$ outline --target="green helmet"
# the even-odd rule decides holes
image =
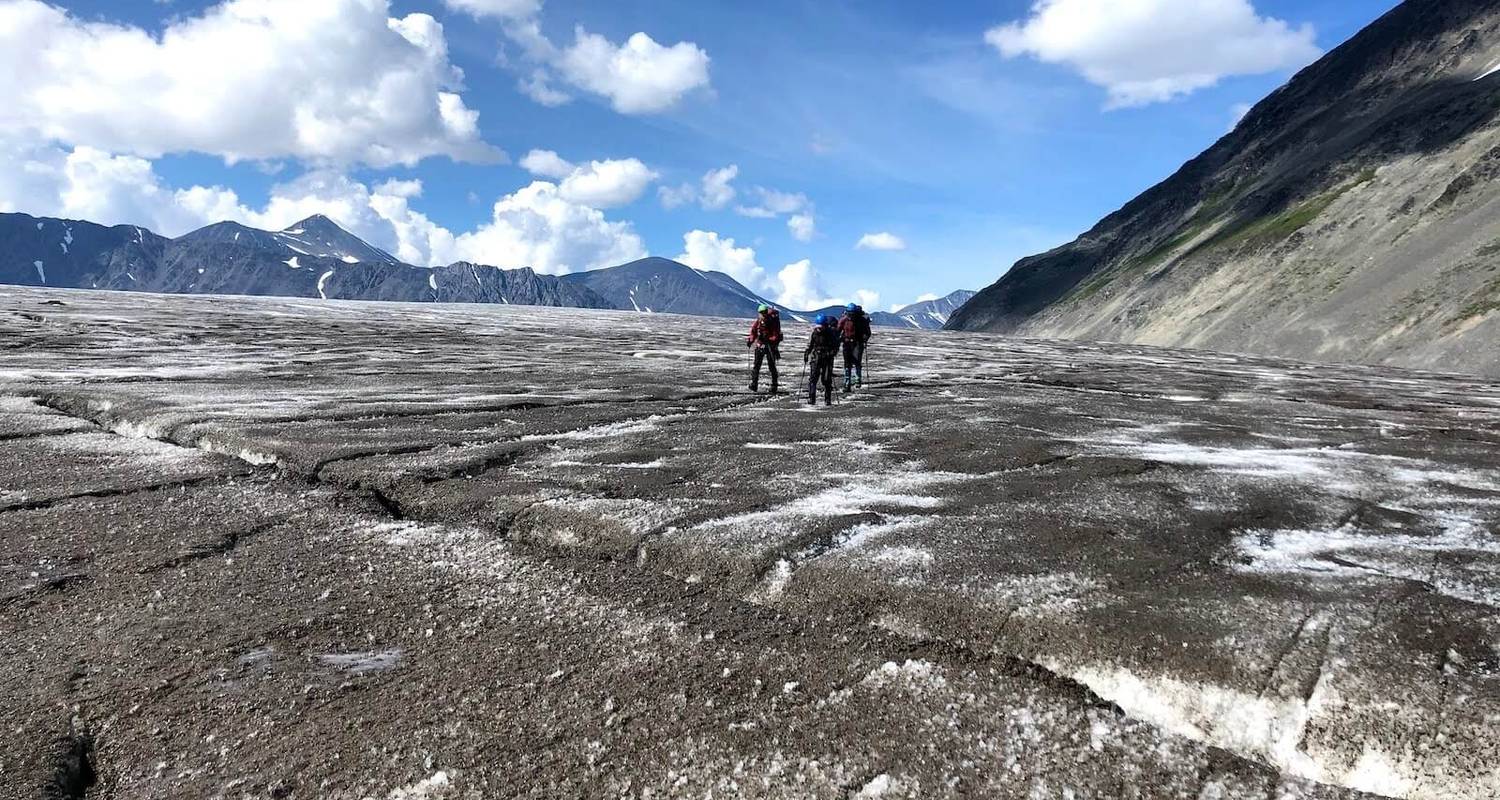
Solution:
[[[762,304],[758,306],[758,313],[766,313],[770,311],[770,305]]]

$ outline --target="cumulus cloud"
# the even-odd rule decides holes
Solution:
[[[555,179],[562,179],[574,171],[576,165],[562,158],[555,151],[532,149],[519,162],[520,166],[534,175]]]
[[[217,186],[169,187],[147,160],[132,156],[113,155],[90,147],[18,146],[0,139],[0,210],[84,219],[109,224],[137,224],[173,237],[214,221],[233,220],[264,229],[280,229],[313,214],[323,214],[360,237],[410,263],[432,266],[465,259],[506,268],[528,266],[550,275],[623,263],[646,255],[644,244],[628,222],[608,220],[601,210],[564,198],[557,184],[539,180],[496,201],[490,221],[471,231],[455,233],[437,224],[410,205],[422,194],[422,183],[412,180],[388,180],[371,187],[335,170],[314,170],[273,187],[266,203],[258,208],[246,204],[232,189]]]
[[[823,290],[817,272],[808,258],[787,265],[779,271],[777,276],[781,290],[775,301],[780,305],[793,309],[810,310],[843,303],[840,299],[829,297]]]
[[[767,288],[767,272],[757,262],[756,254],[753,248],[737,246],[734,239],[721,237],[717,232],[694,230],[684,235],[684,252],[676,257],[677,261],[700,270],[724,272],[755,292]]]
[[[772,219],[787,215],[787,227],[792,237],[801,242],[810,242],[816,235],[816,217],[813,204],[805,194],[783,192],[763,187],[755,187],[752,193],[758,202],[736,206],[735,211],[742,216],[760,219]]]
[[[583,165],[574,164],[547,150],[532,150],[522,159],[521,166],[536,175],[560,180],[559,195],[567,201],[597,208],[609,208],[633,203],[659,175],[637,159],[592,161]]]
[[[83,21],[38,0],[8,0],[0,4],[0,128],[32,141],[151,158],[167,153],[201,152],[231,160],[291,158],[382,166],[413,163],[433,155],[469,161],[495,161],[504,154],[480,140],[476,115],[460,97],[462,74],[449,61],[442,25],[425,13],[390,19],[387,0],[228,0],[196,16],[177,19],[158,35],[132,26]]]
[[[607,100],[616,111],[626,114],[656,114],[672,109],[692,92],[710,88],[709,55],[691,41],[665,46],[644,32],[636,32],[619,45],[580,26],[575,28],[573,43],[560,47],[545,36],[534,14],[512,15],[504,30],[508,38],[520,49],[526,74],[519,80],[519,90],[543,105],[558,106],[571,101],[572,96],[558,87],[560,83]],[[449,0],[464,3],[488,3],[492,0]]]
[[[456,237],[454,253],[460,259],[504,267],[529,266],[544,274],[559,274],[621,264],[643,257],[648,253],[629,222],[609,221],[600,210],[572,202],[562,197],[556,184],[539,181],[502,198],[495,204],[491,221],[476,230]]]
[[[737,192],[732,183],[738,175],[739,169],[737,165],[730,165],[726,167],[708,172],[702,179],[702,203],[704,208],[711,210],[721,209],[727,206],[735,199]]]
[[[794,239],[801,242],[810,242],[816,236],[816,222],[814,217],[809,213],[791,215],[787,221],[789,231]]]
[[[782,307],[797,310],[808,310],[844,304],[846,300],[831,296],[824,290],[820,275],[808,258],[786,265],[773,275],[759,264],[754,248],[738,245],[733,238],[726,238],[713,231],[694,230],[684,235],[684,252],[675,259],[697,269],[723,272],[733,277],[748,288],[769,298]],[[863,305],[874,307],[879,301],[878,293],[860,289],[855,295]]]
[[[710,171],[703,176],[699,185],[687,183],[674,187],[661,187],[658,191],[660,201],[664,207],[671,209],[697,201],[705,210],[718,210],[727,206],[737,197],[737,191],[732,182],[737,178],[739,170],[738,165],[730,165],[723,168]]]
[[[1227,76],[1257,74],[1301,67],[1321,56],[1311,25],[1294,28],[1282,20],[1261,16],[1248,0],[1036,0],[1027,19],[987,30],[985,40],[1007,58],[1030,56],[1044,62],[1071,66],[1091,82],[1108,90],[1110,108],[1140,106],[1174,99],[1214,85]]]
[[[901,251],[907,248],[906,242],[900,237],[889,232],[878,232],[863,235],[856,245],[856,249],[880,251]]]
[[[706,52],[689,42],[681,42],[668,47],[662,46],[644,32],[636,32],[622,45],[615,45],[601,35],[591,34],[580,27],[575,32],[575,42],[562,53],[556,65],[563,77],[572,85],[608,99],[616,111],[627,114],[647,114],[663,112],[674,106],[689,92],[709,85],[709,58]]]
[[[758,218],[773,218],[780,215],[804,213],[810,213],[812,205],[806,195],[799,193],[787,193],[756,186],[754,193],[760,201],[753,205],[740,205],[735,211],[743,216]]]

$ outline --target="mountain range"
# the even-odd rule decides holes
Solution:
[[[1229,135],[1070,244],[1023,260],[951,316],[949,329],[1228,350],[1317,360],[1369,362],[1500,374],[1500,10],[1494,0],[1407,0],[1256,105]]]
[[[280,231],[266,231],[223,221],[170,240],[138,226],[107,227],[88,222],[5,213],[0,214],[0,284],[172,293],[264,295],[330,299],[542,305],[725,317],[749,317],[767,300],[722,272],[699,270],[666,258],[647,258],[619,266],[558,276],[539,274],[529,268],[507,269],[467,262],[429,268],[410,265],[358,238],[325,216],[315,215]],[[894,313],[871,312],[874,325],[936,330],[972,292],[957,292],[943,299],[913,304]],[[808,321],[819,313],[843,310],[787,311],[793,320]]]

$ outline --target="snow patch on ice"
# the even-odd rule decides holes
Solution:
[[[893,661],[887,662],[871,671],[860,681],[860,685],[871,688],[895,688],[911,691],[920,691],[945,688],[948,684],[937,665],[925,660],[908,660],[900,664]]]
[[[334,274],[334,270],[328,270],[319,277],[317,284],[317,290],[320,298],[326,300],[325,286],[329,278]]]
[[[218,442],[210,438],[205,437],[197,441],[195,445],[198,449],[211,453],[230,456],[255,466],[270,466],[279,464],[279,457],[272,454],[254,451],[247,448],[238,448]]]
[[[664,418],[658,414],[641,420],[631,420],[608,423],[556,434],[529,434],[521,437],[520,441],[569,440],[586,440],[601,439],[647,432],[656,429],[658,421]]]
[[[359,259],[353,256],[345,255],[341,259],[344,263],[351,264],[355,264],[359,263]]]
[[[884,773],[875,777],[865,784],[855,796],[855,800],[872,800],[883,797],[892,789],[892,780],[889,774]]]
[[[1077,680],[1104,699],[1120,706],[1128,715],[1186,737],[1259,758],[1295,776],[1312,780],[1324,780],[1324,767],[1300,749],[1304,729],[1318,701],[1319,690],[1314,691],[1312,702],[1293,697],[1259,696],[1221,686],[1180,680],[1175,678],[1138,675],[1123,668],[1110,666],[1070,668],[1054,660],[1043,660],[1042,665],[1054,672]]]
[[[1016,615],[1029,618],[1054,617],[1083,610],[1088,596],[1098,592],[1103,588],[1098,582],[1086,576],[1075,573],[1063,572],[1052,574],[1008,576],[989,590],[987,596],[993,598],[1006,607],[1013,608]]]
[[[429,273],[428,280],[428,285],[433,292],[437,292],[438,290],[436,275],[435,273]]]
[[[294,269],[299,269],[300,267],[298,256],[294,256],[284,262],[289,268]]]
[[[1372,748],[1366,748],[1355,766],[1344,778],[1344,785],[1357,790],[1392,797],[1407,797],[1415,784],[1411,779],[1400,774],[1396,767],[1385,754]]]
[[[1456,511],[1436,513],[1435,518],[1441,525],[1441,533],[1427,536],[1391,533],[1362,532],[1352,524],[1333,530],[1251,530],[1236,537],[1235,548],[1244,561],[1235,565],[1236,570],[1253,573],[1358,578],[1380,577],[1411,581],[1432,586],[1436,593],[1500,609],[1500,588],[1467,582],[1444,571],[1434,571],[1432,558],[1413,558],[1416,553],[1464,553],[1471,557],[1477,555],[1500,556],[1500,541],[1491,536],[1483,521]]]
[[[44,262],[37,260],[33,262],[33,264],[39,276],[41,283],[45,285],[47,281],[46,275],[44,267]]]
[[[392,790],[388,796],[387,800],[425,800],[446,795],[451,787],[452,783],[449,773],[445,771],[439,771],[430,777],[412,785]]]

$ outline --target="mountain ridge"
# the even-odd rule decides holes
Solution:
[[[0,284],[191,294],[221,294],[367,300],[536,305],[732,317],[754,316],[757,306],[770,302],[723,272],[700,270],[663,257],[650,257],[614,267],[555,276],[540,274],[529,267],[503,268],[463,261],[433,268],[410,265],[356,237],[325,216],[316,214],[279,231],[266,231],[231,221],[215,222],[170,240],[139,226],[106,227],[90,222],[0,213]],[[873,311],[875,324],[930,329],[938,327],[932,318],[914,316],[910,319]],[[787,311],[793,319],[809,320],[814,312]]]
[[[1232,132],[1069,244],[1023,260],[952,316],[948,329],[1215,349],[1328,361],[1357,361],[1419,367],[1446,366],[1500,374],[1500,271],[1500,185],[1500,73],[1500,6],[1479,0],[1407,0],[1258,103]]]

